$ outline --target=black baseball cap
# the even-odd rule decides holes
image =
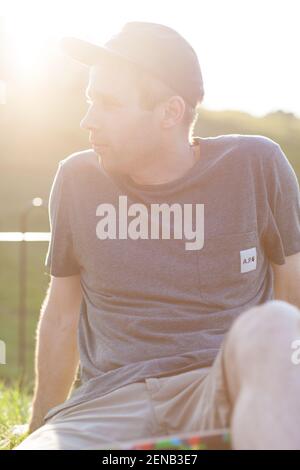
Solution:
[[[64,52],[74,59],[88,66],[105,64],[105,59],[112,57],[128,61],[143,69],[160,80],[182,96],[192,107],[202,102],[204,94],[202,75],[197,55],[191,46],[178,32],[167,26],[155,23],[141,22],[130,22],[125,24],[119,33],[115,35],[103,45],[97,45],[74,37],[66,37],[61,40],[61,46]]]

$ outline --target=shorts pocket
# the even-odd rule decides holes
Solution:
[[[244,304],[255,296],[260,284],[262,264],[262,259],[259,240],[256,231],[238,233],[222,235],[212,238],[206,239],[202,249],[198,254],[199,281],[200,295],[202,300],[213,305],[217,308],[233,308]]]

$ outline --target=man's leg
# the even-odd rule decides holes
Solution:
[[[300,338],[300,310],[290,304],[282,301],[270,301],[262,305],[252,308],[243,314],[236,320],[228,334],[224,349],[224,360],[227,384],[229,389],[229,393],[233,406],[233,412],[231,423],[232,440],[234,448],[241,449],[300,449],[300,435],[299,431],[300,415],[300,365],[293,364],[292,357],[293,351],[292,342]]]
[[[154,416],[148,391],[143,381],[124,386],[105,395],[65,409],[59,412],[51,418],[41,427],[31,434],[13,450],[74,450],[81,449],[88,450],[109,447],[111,443],[117,443],[129,440],[134,440],[151,437],[162,434]]]

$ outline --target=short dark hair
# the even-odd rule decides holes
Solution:
[[[153,77],[144,70],[133,68],[133,72],[136,86],[137,86],[139,94],[141,107],[146,110],[152,110],[160,103],[175,95],[179,94],[159,80]],[[194,106],[189,103],[182,97],[185,103],[185,112],[183,118],[182,125],[189,133],[190,138],[197,120],[198,115],[198,111],[201,101],[196,102]]]

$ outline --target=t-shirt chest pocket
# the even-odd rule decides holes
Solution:
[[[260,283],[260,274],[262,261],[260,247],[256,230],[251,232],[237,233],[226,235],[222,235],[212,238],[205,239],[203,248],[198,254],[199,278],[200,295],[202,300],[213,305],[217,308],[232,308],[244,304],[253,297],[256,293]]]

